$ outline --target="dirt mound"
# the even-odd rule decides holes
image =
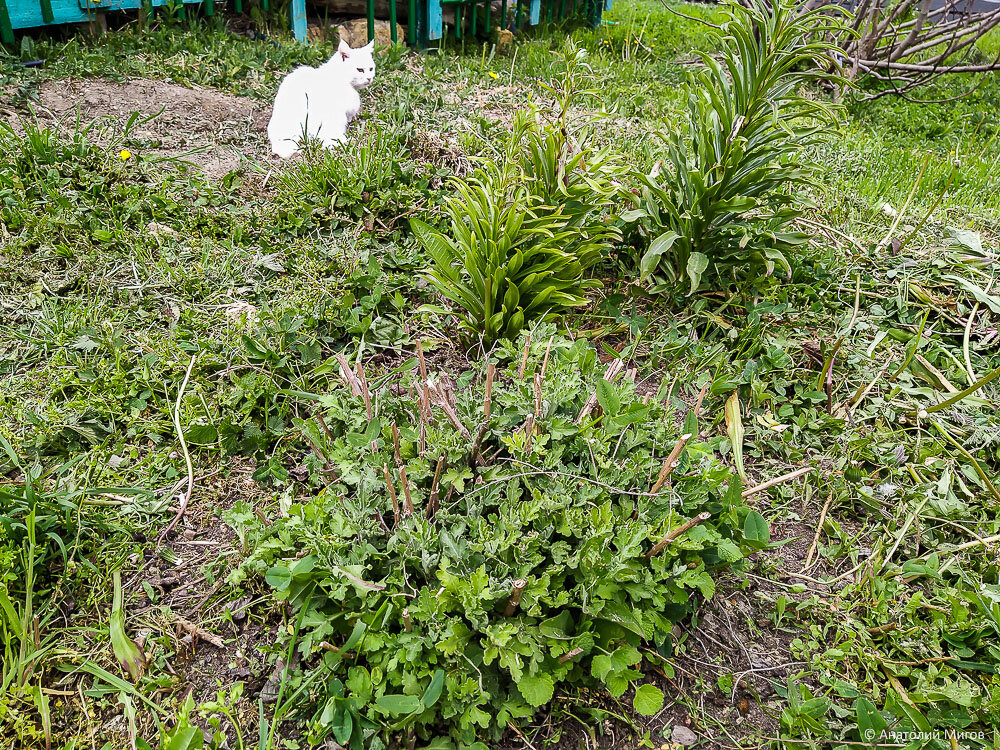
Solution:
[[[42,85],[35,109],[39,117],[49,116],[64,123],[64,127],[74,127],[78,113],[81,123],[106,119],[111,132],[121,133],[132,114],[138,112],[140,117],[130,133],[130,141],[138,141],[139,146],[157,155],[181,158],[198,166],[211,176],[221,176],[239,167],[241,155],[253,158],[266,158],[269,152],[265,131],[271,108],[254,100],[203,88],[190,88],[162,81],[135,79],[121,83],[100,79],[49,81]]]

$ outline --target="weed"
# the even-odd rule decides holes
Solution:
[[[722,27],[722,61],[703,54],[706,68],[693,76],[686,130],[666,137],[667,173],[653,172],[644,179],[638,208],[627,215],[629,221],[637,222],[649,244],[639,262],[640,279],[651,281],[651,291],[662,291],[688,276],[691,294],[698,290],[706,272],[718,277],[734,271],[739,274],[773,273],[776,267],[791,276],[788,255],[808,238],[789,226],[802,211],[790,189],[811,182],[817,167],[803,158],[803,150],[815,141],[825,127],[837,122],[832,109],[824,102],[804,96],[798,89],[807,81],[837,79],[822,71],[831,45],[822,40],[827,16],[818,12],[799,13],[790,3],[776,3],[771,11],[760,2],[747,7],[731,5],[732,18]]]

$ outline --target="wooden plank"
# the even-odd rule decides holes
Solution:
[[[416,46],[417,42],[417,37],[416,33],[417,25],[416,0],[409,0],[408,5],[408,22],[407,27],[408,39],[411,46]]]
[[[52,11],[52,24],[88,23],[99,14],[112,10],[139,10],[145,2],[149,7],[160,7],[166,5],[169,0],[115,0],[114,4],[106,0],[95,2],[88,0],[81,2],[86,7],[82,8],[80,0],[46,0]],[[0,12],[0,41],[11,44],[14,30],[49,25],[43,13],[41,0],[2,0],[2,7],[7,8],[7,16]],[[10,22],[11,34],[9,38],[4,38],[4,17]],[[185,0],[189,3],[200,2],[204,0]]]
[[[293,35],[297,42],[307,42],[307,26],[305,0],[291,0],[291,22]]]
[[[375,34],[375,13],[374,0],[368,0],[367,5],[367,42],[371,42],[374,38]]]
[[[40,0],[40,4],[43,20],[47,23],[51,23],[54,21],[53,8],[52,10],[51,0]]]
[[[391,40],[394,44],[398,42],[397,25],[397,0],[390,0],[389,6],[390,14],[389,12],[390,20],[390,36]]]
[[[536,25],[540,22],[541,6],[541,0],[530,0],[529,13],[529,25]]]
[[[613,0],[604,0],[604,11],[608,11],[612,10],[613,6]]]

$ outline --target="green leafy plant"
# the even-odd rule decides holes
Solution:
[[[837,124],[837,109],[818,99],[799,92],[804,83],[842,81],[835,73],[826,72],[831,45],[823,34],[839,25],[827,11],[801,11],[798,6],[785,0],[769,4],[753,0],[746,7],[731,3],[729,19],[717,33],[721,47],[721,61],[702,52],[705,68],[690,76],[687,130],[665,136],[667,168],[644,175],[637,208],[623,217],[636,226],[645,249],[638,263],[640,276],[655,293],[670,288],[687,276],[692,293],[698,289],[705,273],[773,273],[776,267],[791,275],[788,255],[809,238],[789,226],[802,210],[796,190],[812,182],[818,166],[809,160],[805,150],[822,138],[825,129]]]
[[[502,337],[515,337],[527,323],[552,320],[567,310],[586,303],[585,292],[599,283],[584,278],[585,272],[599,262],[609,244],[620,236],[617,228],[605,220],[619,193],[615,177],[621,170],[609,152],[590,147],[586,118],[576,124],[569,116],[571,106],[595,92],[582,87],[590,75],[585,52],[569,42],[560,56],[560,83],[551,89],[561,106],[555,122],[544,122],[539,111],[517,117],[500,163],[489,160],[469,178],[454,181],[455,194],[444,205],[450,231],[439,232],[420,220],[411,220],[412,229],[434,262],[428,278],[438,291],[455,305],[463,332],[487,345]]]
[[[608,383],[590,344],[553,338],[551,347],[535,344],[524,377],[518,376],[524,343],[501,342],[496,350],[500,366],[485,410],[485,370],[466,373],[450,392],[437,389],[420,424],[409,421],[407,388],[423,389],[410,370],[399,385],[387,383],[369,398],[379,409],[370,414],[362,398],[339,389],[320,398],[323,418],[296,421],[312,446],[313,490],[271,526],[260,526],[239,504],[230,514],[243,528],[251,552],[237,579],[255,571],[294,612],[293,643],[304,663],[287,681],[299,713],[310,706],[309,735],[317,742],[330,735],[347,746],[373,734],[392,735],[409,726],[426,738],[446,727],[459,744],[498,737],[503,729],[549,703],[562,686],[602,685],[615,699],[629,697],[639,713],[655,713],[664,698],[655,685],[641,685],[647,660],[669,672],[673,623],[685,617],[696,597],[714,592],[711,570],[739,562],[751,543],[740,531],[745,513],[738,481],[707,442],[693,441],[680,453],[672,484],[649,485],[679,437],[659,402],[645,403],[630,384]],[[548,339],[554,330],[534,330],[533,341]],[[663,538],[693,517],[675,538]]]

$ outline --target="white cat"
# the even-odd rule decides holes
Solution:
[[[298,151],[300,139],[304,136],[319,141],[328,147],[345,140],[348,124],[359,114],[361,103],[358,91],[370,85],[375,75],[375,67],[372,55],[374,42],[355,50],[341,40],[338,50],[329,61],[317,68],[302,65],[286,76],[280,85],[276,95],[272,115],[267,128],[272,151],[282,158],[289,158]]]

